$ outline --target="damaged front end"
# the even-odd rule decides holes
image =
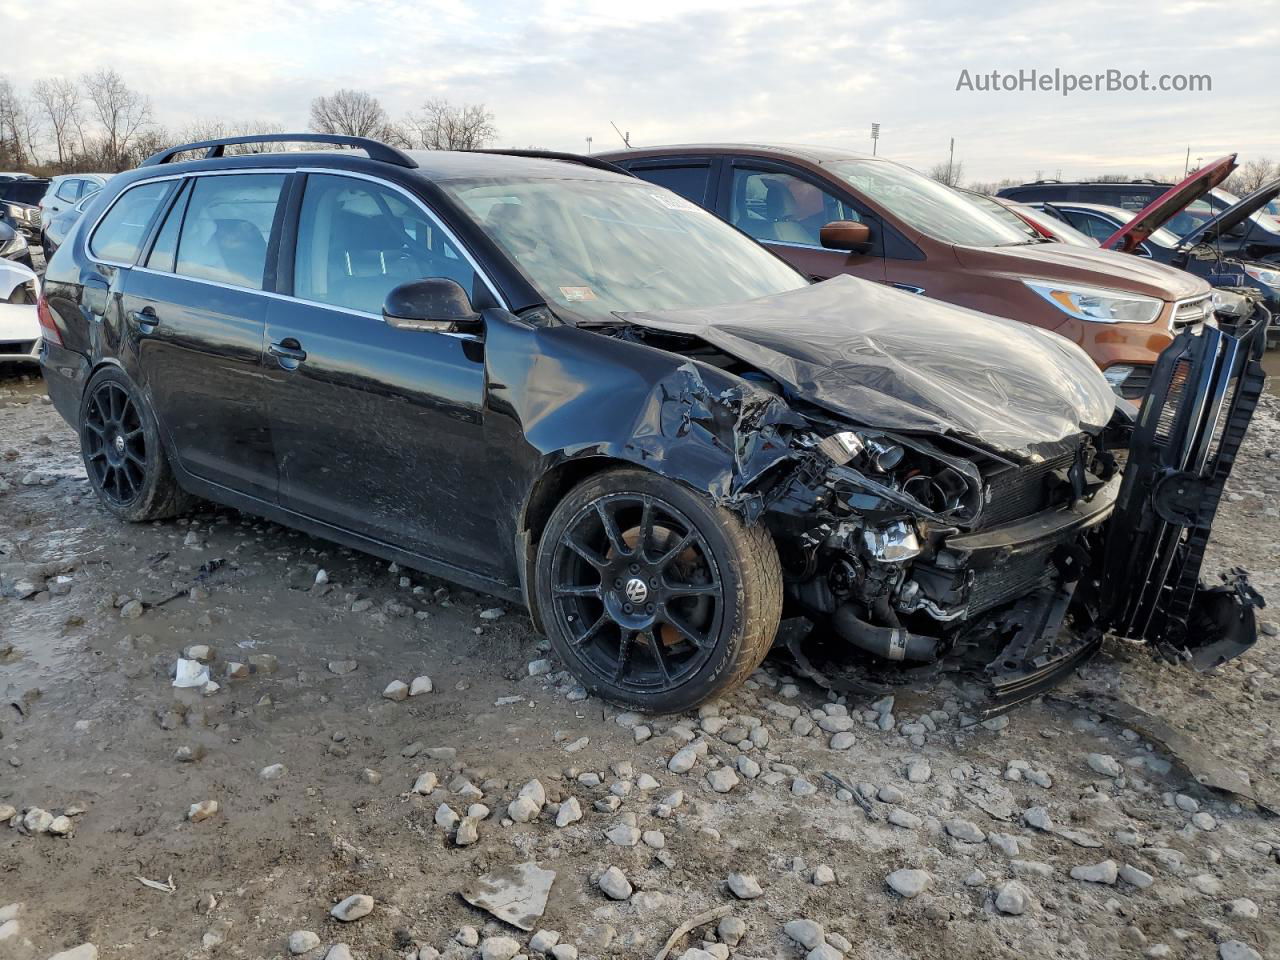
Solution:
[[[788,342],[786,357],[721,324],[692,329],[686,320],[649,319],[629,336],[725,367],[775,393],[771,402],[741,405],[735,429],[740,482],[721,502],[770,527],[783,561],[786,603],[781,641],[795,652],[802,673],[837,689],[870,691],[915,672],[881,669],[888,663],[977,673],[990,693],[985,712],[994,714],[1049,688],[1096,651],[1105,634],[1148,645],[1164,657],[1208,670],[1255,643],[1254,609],[1263,604],[1242,570],[1232,570],[1221,586],[1207,587],[1199,576],[1212,519],[1264,382],[1260,363],[1269,317],[1262,311],[1232,334],[1211,327],[1182,333],[1160,358],[1141,410],[1119,400],[1108,424],[1088,421],[1094,410],[1090,386],[1073,409],[1078,427],[1039,439],[1033,452],[982,443],[973,430],[881,428],[861,422],[843,402],[845,387],[829,377],[821,385],[829,402],[819,404],[796,371],[806,358]],[[894,371],[893,391],[912,389],[917,408],[944,401],[949,384],[931,392]],[[847,348],[842,360],[872,352],[865,344]],[[1005,371],[991,369],[982,378],[998,387]],[[767,409],[765,430],[751,425]],[[883,368],[883,338],[874,344]],[[1059,385],[1057,397],[1076,397]]]

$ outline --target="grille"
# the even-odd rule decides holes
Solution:
[[[24,356],[30,354],[34,348],[36,341],[30,340],[26,341],[0,343],[0,355]]]
[[[987,504],[980,519],[983,527],[995,526],[1032,515],[1051,506],[1051,477],[1055,470],[1070,468],[1075,456],[1073,452],[1059,457],[1030,465],[1005,469],[989,478]]]
[[[1175,334],[1188,327],[1202,323],[1213,315],[1212,295],[1207,295],[1202,297],[1179,302],[1175,307],[1171,328]]]
[[[971,586],[968,603],[970,616],[987,611],[1024,595],[1042,586],[1048,586],[1053,582],[1054,568],[1049,559],[1055,545],[1049,545],[1017,557],[1003,564],[992,567],[977,574]]]

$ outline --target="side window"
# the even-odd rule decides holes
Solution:
[[[72,202],[78,198],[83,181],[76,179],[70,179],[60,182],[58,189],[54,192],[56,197],[68,202]]]
[[[807,181],[783,172],[734,169],[729,222],[759,240],[820,246],[820,228],[833,220],[862,220],[856,210]]]
[[[262,289],[269,237],[285,179],[283,174],[235,174],[195,177],[179,236],[175,261],[175,272],[181,275],[255,289]]]
[[[166,195],[173,185],[173,181],[155,181],[128,188],[115,202],[94,231],[89,243],[90,252],[99,259],[131,265],[137,258],[151,222]]]
[[[1070,224],[1098,241],[1102,241],[1113,235],[1118,228],[1114,224],[1095,215],[1073,211],[1065,211],[1066,215]]]
[[[707,191],[711,169],[709,163],[679,165],[634,167],[631,171],[643,180],[668,189],[701,206],[707,206]]]
[[[168,272],[174,272],[179,235],[190,193],[191,181],[185,181],[180,193],[171,206],[146,262],[148,268]]]
[[[394,287],[411,280],[441,276],[456,281],[475,299],[476,274],[464,256],[448,241],[439,226],[416,204],[399,192],[372,182],[338,175],[314,174],[308,176],[299,217],[294,272],[294,295],[302,299],[379,315],[387,293]]]

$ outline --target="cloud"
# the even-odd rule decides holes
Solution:
[[[502,144],[579,150],[590,135],[597,150],[618,143],[609,121],[630,132],[634,143],[733,139],[836,144],[867,151],[869,123],[882,122],[881,153],[925,168],[945,156],[951,136],[968,175],[976,179],[1021,178],[1036,173],[1179,172],[1189,145],[1194,158],[1238,150],[1246,156],[1280,153],[1271,89],[1280,32],[1280,0],[1255,2],[1246,18],[1198,0],[1119,6],[1088,0],[1064,4],[1039,0],[1002,9],[951,0],[728,2],[721,0],[659,0],[625,7],[582,0],[535,0],[522,4],[317,0],[182,2],[99,0],[90,16],[72,0],[0,0],[0,21],[21,24],[22,43],[9,46],[3,70],[14,82],[110,65],[151,96],[158,120],[175,129],[198,117],[254,118],[301,128],[312,96],[345,86],[368,89],[397,117],[433,96],[487,104],[496,115]],[[1082,73],[1119,70],[1211,74],[1211,93],[971,93],[954,89],[961,71],[1056,69]]]

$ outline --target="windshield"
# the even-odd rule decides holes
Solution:
[[[641,181],[484,178],[439,183],[518,264],[548,302],[586,319],[608,319],[615,312],[701,307],[742,301],[804,287],[807,279],[732,227],[677,194]]]
[[[47,189],[47,181],[31,180],[17,180],[0,186],[0,198],[6,201],[34,205],[41,200]]]
[[[844,160],[823,165],[849,184],[864,197],[907,225],[933,238],[944,242],[969,246],[992,246],[1036,242],[1024,232],[984,211],[959,192],[908,168],[888,161]]]

